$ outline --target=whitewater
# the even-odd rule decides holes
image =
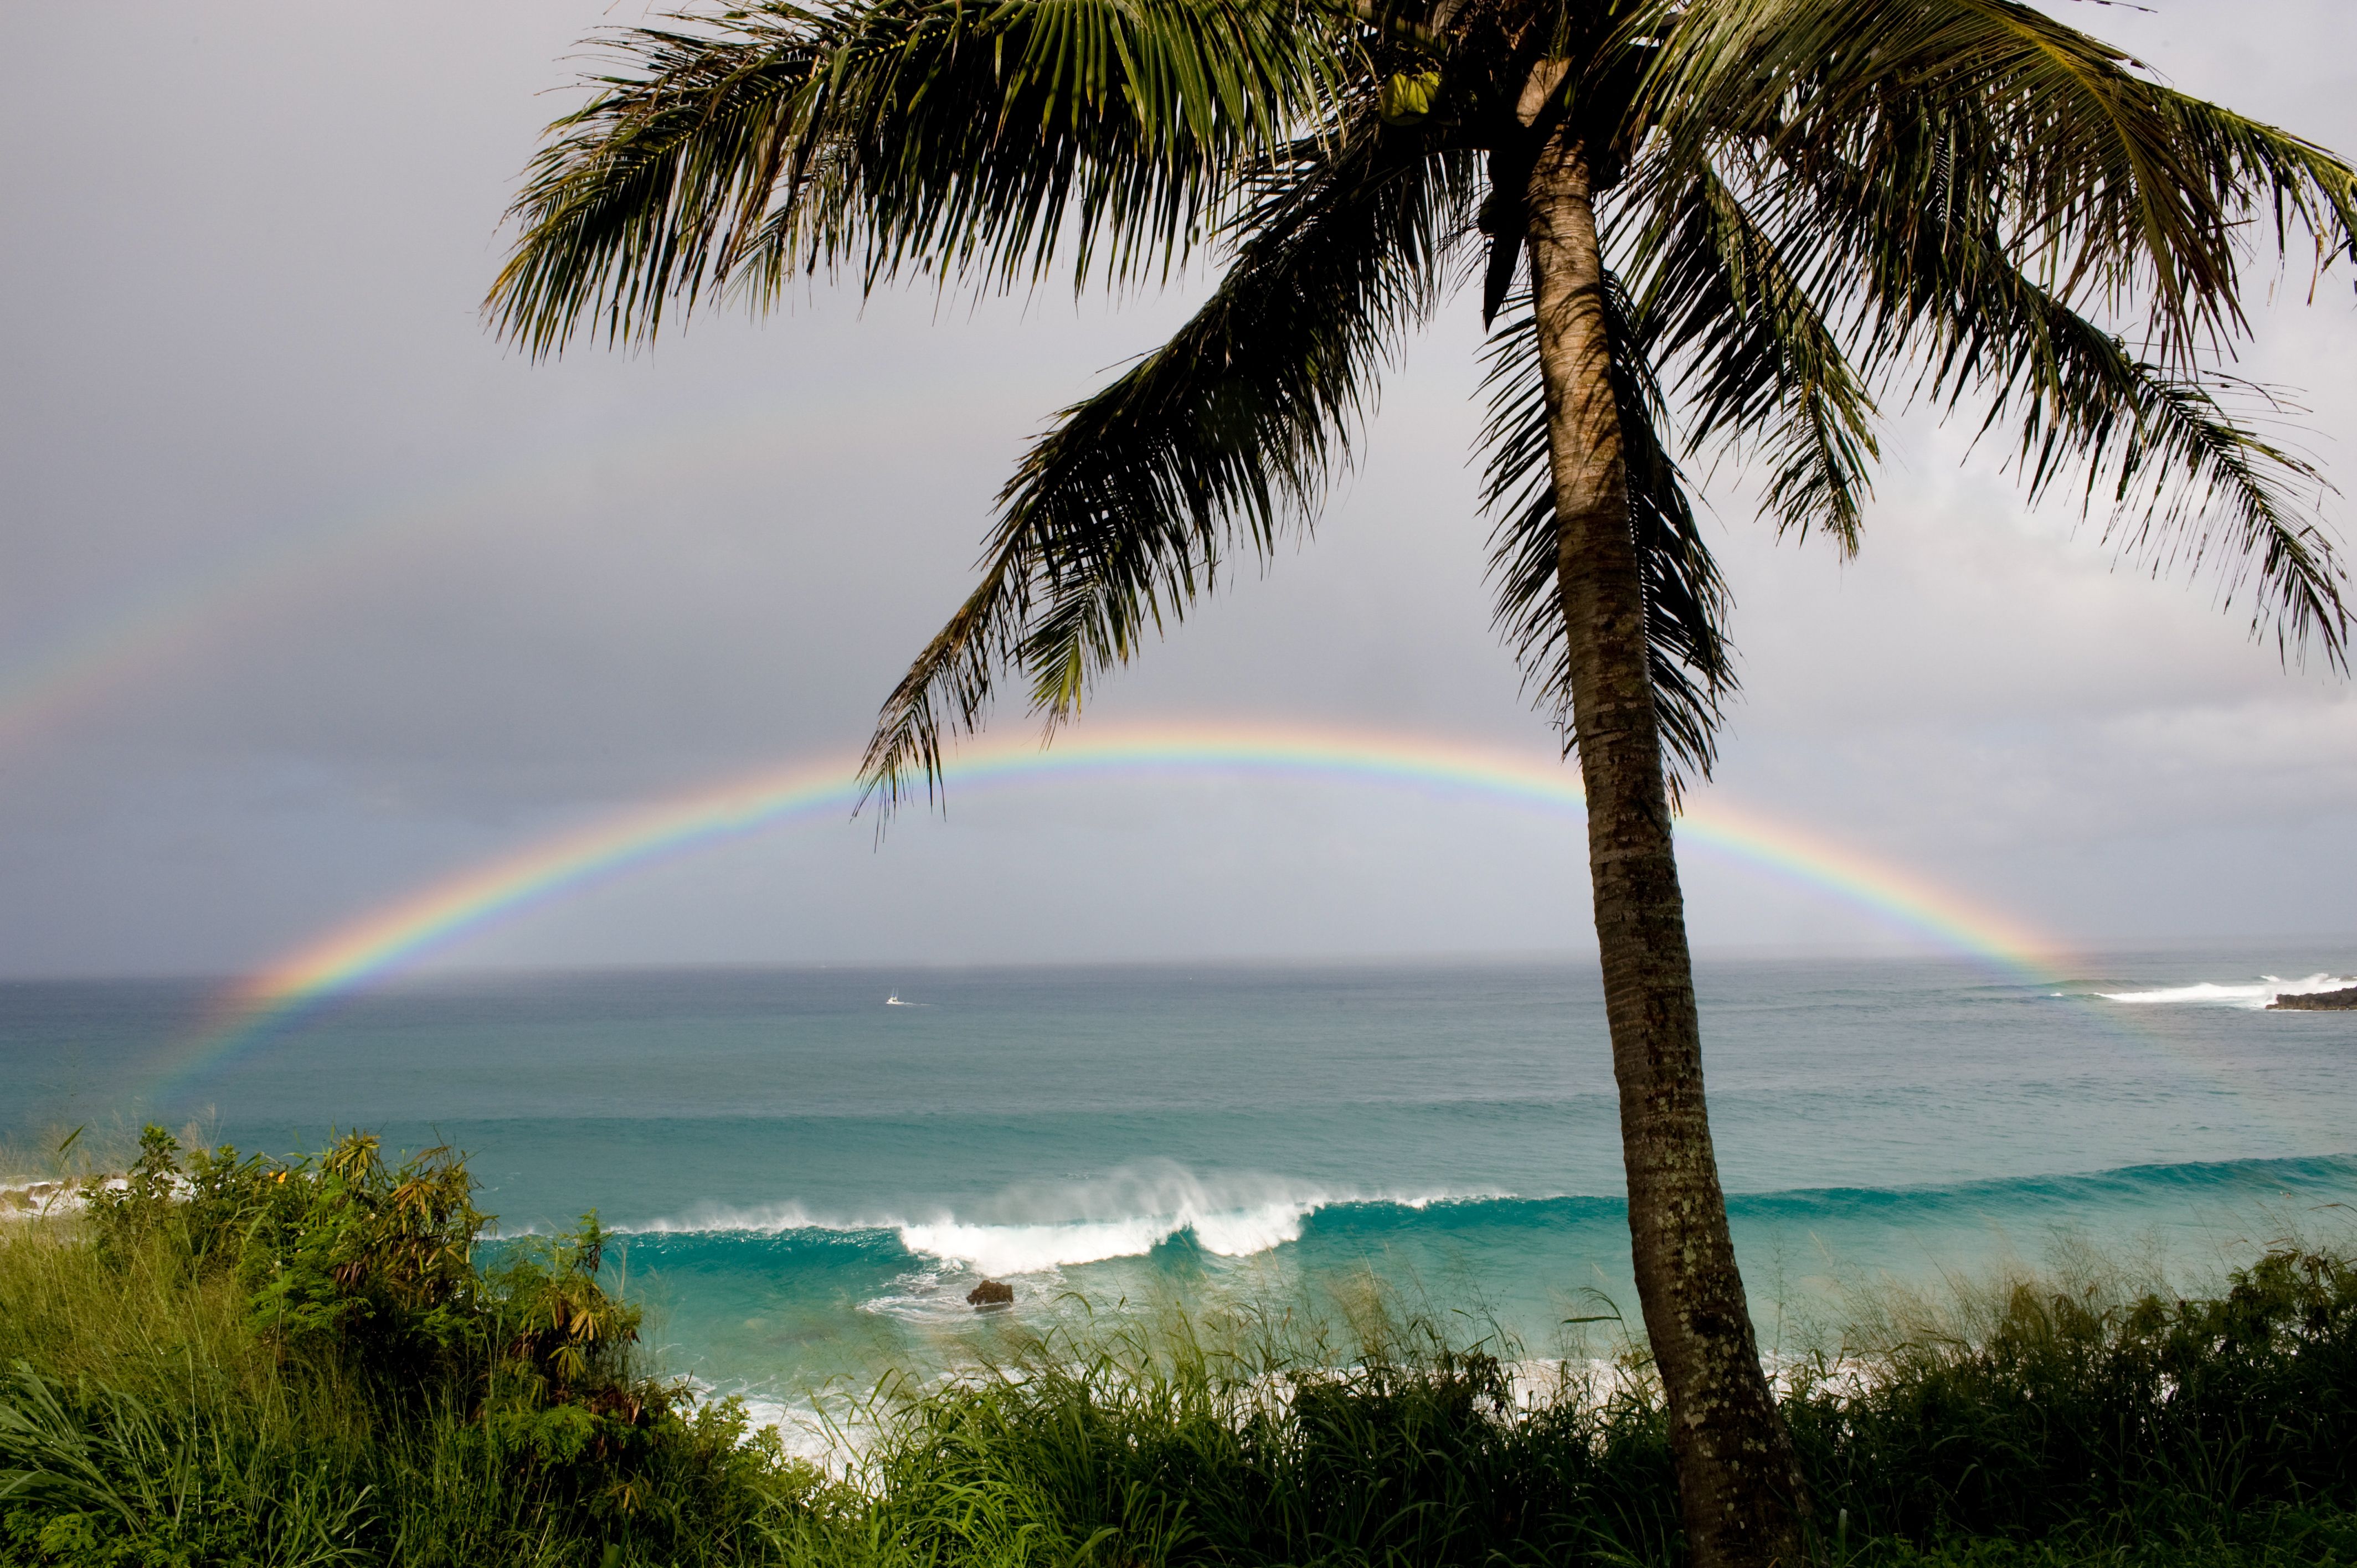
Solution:
[[[448,1143],[467,1151],[505,1245],[526,1245],[593,1209],[615,1230],[611,1282],[651,1309],[649,1351],[664,1369],[772,1409],[813,1410],[812,1390],[866,1388],[887,1368],[929,1376],[1000,1354],[1018,1337],[1136,1312],[1316,1304],[1379,1294],[1543,1361],[1634,1315],[1609,1045],[1592,961],[977,970],[640,972],[426,978],[360,998],[158,1104],[150,1098],[208,1015],[213,988],[178,981],[0,985],[0,1141],[16,1153],[0,1184],[33,1179],[42,1140],[80,1122],[119,1136],[147,1116],[273,1153],[317,1146],[333,1127],[368,1126],[398,1150]],[[2357,952],[2280,943],[2271,948],[2104,955],[2070,975],[2024,975],[1960,960],[1705,960],[1698,970],[1714,1122],[1738,1249],[1770,1348],[1861,1282],[1925,1280],[2072,1247],[2220,1269],[2280,1236],[2344,1225],[2357,1196],[2357,1015],[2266,1013],[2275,994],[2341,986]],[[1015,1285],[1012,1308],[978,1314],[964,1298],[985,1278]]]
[[[2143,990],[2097,993],[2105,1001],[2132,1004],[2212,1004],[2263,1009],[2281,996],[2321,993],[2357,985],[2357,976],[2318,973],[2292,981],[2267,974],[2250,982],[2216,983],[2204,981],[2188,984]]]

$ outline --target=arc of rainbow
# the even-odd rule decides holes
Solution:
[[[227,1015],[167,1082],[174,1086],[291,1025],[309,1011],[536,908],[684,853],[825,813],[848,814],[858,794],[847,762],[789,767],[668,800],[545,840],[434,884],[331,932],[251,979],[230,996]],[[1565,766],[1420,736],[1270,730],[1233,725],[1163,725],[1068,736],[1051,750],[1009,741],[985,742],[962,754],[949,771],[953,789],[1104,775],[1211,774],[1340,779],[1481,798],[1555,815],[1585,811],[1576,774]],[[1681,837],[1862,908],[1940,942],[2031,976],[2045,973],[2047,945],[2018,925],[1899,870],[1758,814],[1710,799],[1690,802],[1678,825]]]
[[[544,450],[455,482],[332,507],[302,528],[139,591],[0,668],[0,744],[88,706],[107,693],[162,667],[186,646],[252,622],[277,603],[296,601],[337,573],[359,573],[375,551],[399,546],[466,521],[541,505],[578,481],[586,459],[691,462],[704,467],[769,449],[762,440],[791,415],[766,406],[719,421],[682,418],[619,447],[609,440]],[[807,416],[791,416],[807,431]]]

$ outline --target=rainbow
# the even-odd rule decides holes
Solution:
[[[229,995],[222,1015],[172,1074],[168,1086],[182,1085],[343,996],[510,921],[662,861],[802,821],[848,816],[858,801],[853,765],[847,759],[785,767],[668,799],[538,843],[426,886],[339,929],[254,976]],[[1039,781],[1195,775],[1270,777],[1410,789],[1563,816],[1581,814],[1585,803],[1575,773],[1564,764],[1419,736],[1267,729],[1232,725],[1163,725],[1070,735],[1052,748],[1007,741],[985,741],[958,755],[949,771],[953,789],[1006,788]],[[1681,838],[1870,911],[1892,925],[2022,973],[2049,974],[2049,945],[2016,924],[1898,869],[1715,798],[1690,800],[1678,825]]]
[[[495,509],[501,514],[529,503],[564,475],[558,460],[545,456],[533,464],[435,492],[413,495],[310,520],[305,526],[155,585],[0,671],[0,745],[16,741],[30,731],[90,707],[107,693],[165,666],[184,649],[258,620],[275,604],[297,602],[328,577],[361,571],[378,553]]]
[[[706,473],[717,463],[756,461],[782,421],[813,430],[808,412],[770,405],[720,420],[682,417],[623,444],[604,440],[544,450],[447,482],[391,496],[371,495],[305,519],[300,526],[138,590],[0,669],[0,746],[16,743],[41,727],[76,716],[114,691],[168,665],[186,650],[258,621],[281,604],[300,603],[325,581],[361,574],[392,553],[468,528],[479,531],[541,509],[578,488],[586,463],[689,464]]]

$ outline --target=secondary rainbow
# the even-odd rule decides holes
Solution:
[[[514,919],[652,865],[748,835],[824,816],[847,821],[859,793],[846,759],[793,765],[681,795],[555,836],[431,885],[338,929],[246,982],[229,996],[223,1018],[183,1059],[165,1088],[176,1087],[296,1023],[312,1010]],[[1140,729],[1071,732],[1051,747],[1009,740],[986,740],[957,755],[948,773],[952,792],[1107,777],[1221,775],[1332,781],[1482,800],[1559,816],[1579,814],[1584,807],[1576,771],[1549,758],[1518,756],[1416,735],[1163,724]],[[1694,798],[1680,819],[1680,837],[1871,911],[1887,922],[2020,973],[2045,974],[2047,945],[2016,924],[1898,869],[1716,798]]]
[[[266,620],[279,606],[309,603],[326,585],[382,564],[386,555],[455,536],[478,538],[563,501],[576,491],[586,467],[687,465],[708,474],[716,463],[766,462],[776,429],[791,423],[809,439],[818,439],[807,411],[769,405],[720,420],[683,418],[626,443],[604,440],[546,450],[449,482],[393,495],[358,495],[248,548],[153,583],[0,668],[0,746],[94,707],[107,693],[167,671],[191,648]]]

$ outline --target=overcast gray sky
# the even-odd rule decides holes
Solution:
[[[499,220],[585,33],[648,13],[576,1],[9,7],[0,275],[0,973],[239,972],[424,884],[568,826],[764,764],[854,749],[892,679],[963,592],[997,483],[1045,418],[1176,324],[1185,301],[857,299],[824,289],[764,323],[718,312],[636,357],[587,349],[533,367],[486,337],[475,309],[504,249]],[[1854,847],[2061,938],[2092,942],[2357,935],[2357,707],[2345,683],[2283,669],[2201,582],[2117,571],[2065,505],[2034,516],[1963,430],[1905,419],[1894,426],[1862,556],[1775,542],[1723,483],[1709,524],[1733,585],[1745,685],[1714,793]],[[1568,949],[1588,942],[1581,843],[1570,824],[1367,789],[1201,780],[977,794],[944,822],[909,819],[877,850],[864,823],[793,828],[605,886],[451,954],[457,962],[942,961]],[[1241,581],[1103,693],[1088,723],[1176,716],[1381,728],[1547,756],[1551,742],[1490,629],[1470,444],[1479,320],[1461,301],[1412,350],[1312,546]],[[2071,20],[2130,46],[2183,87],[2357,153],[2357,18],[2333,0],[2158,0],[2150,13],[2054,0]],[[2345,265],[2308,306],[2305,268],[2280,291],[2242,371],[2306,392],[2313,452],[2357,489],[2357,319]],[[1699,852],[1687,867],[1698,941],[1871,950],[1901,940],[1868,913]]]

